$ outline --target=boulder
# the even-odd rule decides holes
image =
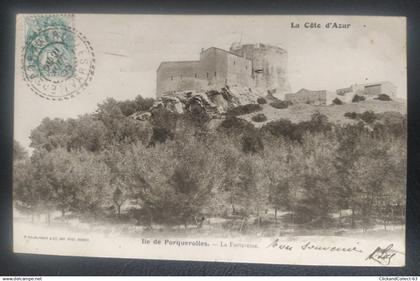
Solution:
[[[132,118],[139,121],[146,121],[150,119],[151,117],[151,113],[149,112],[136,112],[129,116]]]
[[[161,107],[165,108],[166,109],[171,112],[180,114],[184,113],[184,105],[179,98],[174,96],[169,95],[167,96],[163,96],[153,104],[151,110]]]

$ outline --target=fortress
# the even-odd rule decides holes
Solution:
[[[226,86],[231,87],[246,87],[266,95],[267,91],[272,94],[279,93],[285,93],[290,91],[290,87],[287,76],[287,51],[279,47],[259,43],[257,44],[247,44],[233,43],[229,51],[213,47],[201,50],[199,60],[193,61],[184,61],[162,62],[157,69],[157,85],[156,90],[158,98],[164,95],[172,94],[176,92],[189,90],[194,91],[200,91],[212,89],[220,89]]]

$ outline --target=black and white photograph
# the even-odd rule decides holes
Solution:
[[[406,17],[386,16],[344,16],[113,14],[18,14],[16,18],[13,161],[13,252],[49,255],[306,265],[402,267],[406,262],[407,83]]]

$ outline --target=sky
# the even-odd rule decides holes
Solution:
[[[333,90],[357,83],[366,83],[388,80],[397,86],[397,96],[406,99],[406,26],[405,19],[400,17],[314,16],[275,16],[225,15],[221,16],[189,15],[107,15],[77,14],[74,18],[74,27],[87,37],[94,49],[96,60],[95,73],[89,86],[79,95],[68,101],[49,101],[34,94],[23,81],[22,64],[22,52],[24,39],[23,16],[19,15],[17,19],[15,66],[15,107],[14,138],[28,149],[30,132],[39,125],[44,117],[74,118],[82,114],[95,111],[97,104],[110,97],[120,100],[132,99],[140,94],[144,97],[155,97],[156,81],[156,71],[161,61],[198,60],[201,48],[216,47],[228,50],[233,42],[252,43],[264,43],[284,47],[288,52],[288,77],[293,92],[303,88],[318,90]],[[349,28],[343,29],[324,28],[326,23],[335,23],[351,24]],[[304,23],[318,23],[322,28],[305,28]],[[300,28],[291,28],[291,22],[300,25]]]

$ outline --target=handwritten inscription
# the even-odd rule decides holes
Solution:
[[[304,251],[320,251],[341,252],[357,252],[359,253],[364,252],[356,246],[344,247],[333,246],[327,245],[318,245],[311,242],[308,242],[303,244],[298,247],[297,248]],[[268,248],[277,248],[277,249],[290,251],[294,250],[294,247],[288,244],[278,242],[281,241],[277,238],[271,242],[267,247]]]
[[[291,250],[293,250],[293,246],[292,246],[288,244],[284,244],[280,243],[278,238],[277,238],[266,247],[268,248],[277,248],[281,250],[293,251]]]
[[[391,244],[384,248],[378,247],[365,259],[368,260],[372,260],[382,265],[390,265],[392,258],[395,257],[398,252],[394,250],[393,249],[394,244]]]

